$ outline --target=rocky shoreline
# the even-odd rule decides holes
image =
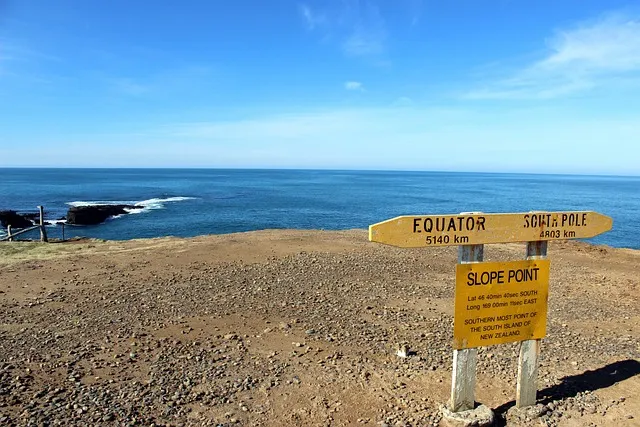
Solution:
[[[93,205],[89,206],[75,206],[70,208],[66,216],[66,220],[67,224],[78,225],[96,225],[104,222],[108,219],[114,217],[128,214],[133,210],[139,210],[143,207],[132,205]]]
[[[65,216],[57,219],[56,221],[63,221],[71,225],[96,225],[105,222],[107,219],[131,213],[144,208],[140,206],[119,204],[115,205],[107,204],[101,205],[97,204],[86,206],[71,206]],[[22,229],[37,225],[39,215],[36,213],[22,213],[11,210],[0,210],[0,225],[3,229],[10,225],[15,229]],[[45,225],[50,225],[52,220],[45,220]]]
[[[27,228],[36,225],[36,219],[38,216],[38,214],[26,213],[19,213],[15,211],[11,210],[0,210],[0,226],[4,229],[10,225],[12,228],[19,229]]]

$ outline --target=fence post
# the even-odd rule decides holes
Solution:
[[[47,234],[46,231],[44,223],[44,210],[43,206],[38,206],[39,212],[39,219],[40,233],[40,237],[42,242],[48,242]]]
[[[455,413],[474,409],[475,405],[476,362],[477,356],[477,348],[469,348],[471,349],[454,350],[453,355],[453,366],[450,410]],[[458,263],[466,263],[481,262],[483,259],[483,251],[484,245],[461,245],[458,251]]]
[[[64,242],[65,238],[65,223],[63,222],[61,223],[62,229],[62,239]]]
[[[8,240],[10,242],[14,241],[13,240],[13,238],[11,236],[12,230],[12,226],[10,224],[7,226]]]
[[[519,408],[535,405],[537,396],[537,380],[541,340],[526,340],[521,342],[518,365],[516,400],[516,407]],[[545,259],[547,256],[548,241],[534,241],[527,243],[527,259]]]

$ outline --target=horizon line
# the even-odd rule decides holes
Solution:
[[[581,173],[559,172],[520,172],[498,171],[480,171],[417,169],[394,169],[354,168],[350,169],[344,168],[327,168],[271,167],[213,167],[191,166],[129,166],[125,167],[115,166],[103,166],[99,167],[93,166],[89,167],[85,166],[0,166],[0,170],[15,170],[26,169],[37,170],[54,169],[67,170],[71,169],[80,170],[225,170],[248,171],[282,171],[355,172],[376,172],[419,173],[447,173],[470,174],[513,175],[569,176],[611,177],[632,178],[640,178],[640,175],[628,174],[600,173]]]

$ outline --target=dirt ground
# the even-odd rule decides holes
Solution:
[[[183,239],[167,238],[117,242],[85,241],[46,244],[20,242],[0,243],[0,425],[94,425],[435,426],[441,422],[439,406],[448,401],[451,387],[453,302],[457,248],[401,249],[370,243],[364,230],[335,232],[277,230]],[[537,406],[527,415],[513,413],[519,343],[480,348],[478,352],[476,400],[495,410],[498,425],[585,426],[640,426],[640,251],[593,246],[575,241],[550,243],[551,272],[547,336],[542,343]],[[486,245],[485,261],[523,259],[524,244]],[[411,351],[406,359],[396,356],[398,343],[407,343]]]

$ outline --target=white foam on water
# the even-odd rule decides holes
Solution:
[[[132,205],[136,203],[135,201],[76,201],[72,202],[65,203],[72,207],[98,206],[99,205]]]
[[[192,197],[172,197],[168,198],[154,198],[138,202],[133,205],[142,207],[146,209],[163,209],[165,203],[172,202],[176,202],[190,200],[195,199]]]
[[[141,201],[132,204],[139,209],[124,208],[129,213],[135,214],[139,213],[148,212],[152,210],[164,209],[166,203],[170,203],[196,199],[192,197],[170,197],[168,198],[154,198]]]
[[[138,207],[140,208],[124,208],[123,210],[129,214],[137,214],[145,212],[147,212],[150,210],[143,207]],[[113,217],[116,218],[123,216],[124,215],[119,215],[117,216]]]
[[[141,201],[76,201],[67,203],[67,205],[74,207],[94,206],[101,205],[123,205],[136,206],[132,208],[123,208],[129,214],[137,214],[152,211],[150,210],[164,209],[166,203],[170,203],[196,199],[192,197],[176,196],[178,197],[158,198],[154,198]],[[111,218],[115,219],[124,215],[122,215],[118,215]]]

